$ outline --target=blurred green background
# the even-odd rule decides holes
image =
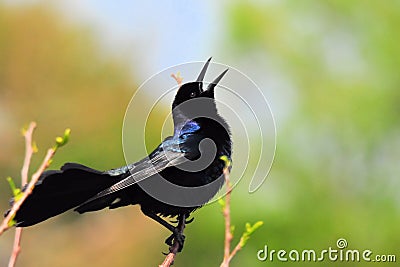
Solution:
[[[57,168],[67,161],[79,162],[100,169],[108,169],[124,164],[121,142],[122,122],[126,107],[136,88],[152,74],[172,65],[192,60],[203,60],[212,55],[216,61],[237,67],[255,80],[269,100],[276,119],[278,141],[275,161],[268,179],[259,190],[252,194],[247,193],[249,176],[235,188],[232,201],[232,222],[236,227],[236,242],[245,223],[263,220],[264,224],[233,260],[231,266],[304,266],[302,262],[257,261],[256,253],[266,245],[271,249],[313,249],[317,251],[336,246],[337,238],[346,238],[349,249],[372,250],[374,254],[395,254],[399,261],[400,187],[400,47],[400,1],[237,1],[205,2],[174,1],[159,3],[136,1],[117,2],[93,1],[0,1],[0,177],[0,210],[6,210],[10,193],[5,177],[11,176],[18,180],[25,148],[19,130],[33,119],[38,123],[35,139],[40,149],[31,166],[37,166],[45,151],[68,126],[73,130],[70,143],[57,154],[51,167]],[[137,206],[111,211],[107,210],[82,216],[70,212],[24,231],[21,255],[16,266],[157,266],[163,259],[161,252],[168,249],[163,243],[168,232],[142,215]],[[185,250],[177,257],[176,266],[219,266],[223,255],[223,221],[218,204],[214,203],[196,212],[194,223],[187,227]],[[12,245],[13,230],[0,237],[0,266],[6,266]],[[366,263],[331,262],[325,261],[310,264],[316,266],[365,266]],[[377,266],[395,266],[396,263],[368,263]]]

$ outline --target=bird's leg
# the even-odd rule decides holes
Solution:
[[[172,235],[165,240],[165,243],[169,245],[170,246],[169,250],[173,253],[181,252],[183,248],[185,237],[183,233],[185,226],[186,220],[186,216],[187,215],[183,214],[178,216],[178,224],[174,231]],[[172,241],[177,241],[175,242]]]
[[[175,250],[178,252],[182,251],[185,238],[184,234],[183,236],[183,231],[185,227],[185,221],[186,215],[179,215],[178,218],[178,224],[176,227],[170,224],[164,220],[160,217],[153,213],[141,210],[148,217],[154,220],[159,223],[172,232],[172,235],[168,237],[165,241],[166,244],[170,246],[170,251]],[[178,247],[174,248],[174,239],[177,243]]]
[[[176,231],[176,227],[170,224],[157,215],[153,213],[144,211],[142,210],[143,213],[148,217],[154,220],[162,225],[169,230],[174,233]]]

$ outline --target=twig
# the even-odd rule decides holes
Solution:
[[[28,183],[28,176],[29,168],[32,156],[35,151],[34,151],[32,139],[34,129],[36,128],[36,124],[35,122],[31,122],[28,128],[24,134],[23,133],[25,140],[25,155],[23,167],[21,171],[21,184],[24,185]]]
[[[25,156],[23,166],[21,172],[21,185],[24,185],[28,183],[28,176],[29,168],[32,156],[34,152],[34,150],[32,144],[32,138],[33,132],[36,127],[36,123],[35,122],[31,122],[28,128],[24,133],[25,143]],[[19,254],[21,250],[20,244],[22,235],[22,228],[16,228],[12,253],[10,257],[8,267],[12,267],[15,266],[16,261]]]
[[[50,164],[51,160],[58,148],[62,147],[68,142],[70,134],[70,129],[66,129],[63,137],[57,137],[55,147],[48,149],[47,153],[42,163],[36,172],[32,176],[30,181],[25,188],[23,192],[19,192],[14,198],[14,203],[7,215],[3,221],[0,226],[0,235],[4,234],[3,233],[14,225],[13,219],[19,209],[27,198],[32,192],[41,175]],[[27,176],[28,168],[24,166],[22,172],[22,176]],[[30,162],[31,153],[29,152],[26,157],[26,162]],[[34,151],[31,141],[31,137],[29,137],[29,145],[28,147]],[[30,125],[34,128],[35,122]]]
[[[239,250],[243,247],[242,245],[243,239],[243,235],[238,243],[232,251],[229,256],[227,261],[227,265],[224,266],[229,266],[229,263]]]
[[[179,88],[182,84],[183,78],[181,77],[179,72],[175,75],[176,74],[171,74],[171,77],[174,78],[178,85]]]
[[[32,192],[36,184],[44,171],[50,164],[53,156],[58,148],[66,144],[68,141],[70,133],[70,129],[66,129],[63,137],[57,137],[55,146],[47,151],[47,153],[42,163],[38,169],[33,175],[29,183],[28,182],[28,173],[32,155],[35,151],[35,147],[33,145],[32,138],[33,132],[36,126],[36,122],[31,122],[28,129],[24,133],[26,147],[26,151],[24,160],[24,164],[21,170],[21,175],[22,185],[26,187],[24,189],[21,193],[21,190],[16,188],[11,178],[9,178],[9,183],[12,188],[14,197],[14,202],[6,217],[5,217],[0,226],[0,235],[10,228],[15,225],[14,218],[17,212],[28,197]],[[13,250],[9,262],[9,267],[13,267],[20,252],[20,242],[22,234],[22,228],[17,227],[14,241]]]
[[[224,257],[223,261],[220,266],[221,267],[228,267],[230,261],[237,251],[234,250],[231,255],[230,251],[230,247],[233,236],[231,230],[230,208],[230,202],[231,198],[232,186],[230,182],[229,173],[229,168],[225,167],[223,172],[224,174],[225,180],[227,187],[227,192],[225,197],[225,201],[223,210],[223,214],[225,221],[225,231],[224,252]]]
[[[172,265],[174,261],[176,255],[176,253],[172,253],[172,252],[168,254],[165,259],[161,265],[158,266],[160,267],[168,267]]]
[[[9,260],[8,267],[14,267],[18,256],[21,250],[20,243],[21,238],[22,234],[22,228],[16,228],[13,247],[12,253]]]
[[[170,248],[170,253],[168,254],[163,262],[159,267],[169,267],[172,265],[173,265],[176,255],[179,251],[180,245],[178,241],[174,239],[174,241],[171,247]],[[185,226],[185,217],[183,217],[183,219],[179,221],[177,228],[180,233],[183,233]]]
[[[251,225],[250,223],[246,223],[245,231],[243,232],[241,237],[238,243],[231,252],[230,250],[231,244],[233,237],[233,228],[231,225],[230,208],[231,194],[233,188],[229,177],[231,162],[229,158],[225,156],[220,157],[225,163],[225,167],[223,172],[225,179],[227,187],[227,192],[225,197],[225,201],[221,200],[221,204],[223,205],[223,214],[225,221],[225,232],[224,253],[224,257],[220,267],[229,267],[229,264],[233,257],[243,248],[253,232],[263,225],[263,223],[261,220]]]
[[[39,179],[44,170],[49,166],[51,160],[54,155],[56,148],[50,148],[47,152],[46,156],[38,170],[32,175],[32,179],[31,180],[28,184],[24,192],[22,193],[20,198],[15,202],[10,211],[6,217],[3,221],[0,227],[0,235],[2,234],[12,226],[11,222],[17,212],[27,198],[32,192],[34,188],[35,185]]]

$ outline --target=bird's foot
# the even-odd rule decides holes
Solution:
[[[178,244],[178,247],[177,252],[181,252],[183,248],[185,239],[185,235],[177,230],[175,232],[168,237],[165,241],[166,244],[170,246],[169,250],[171,251],[169,252],[173,252],[174,248],[174,242],[175,240]]]

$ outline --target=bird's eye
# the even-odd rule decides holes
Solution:
[[[190,95],[190,97],[195,97],[196,96],[196,92],[191,92]]]

